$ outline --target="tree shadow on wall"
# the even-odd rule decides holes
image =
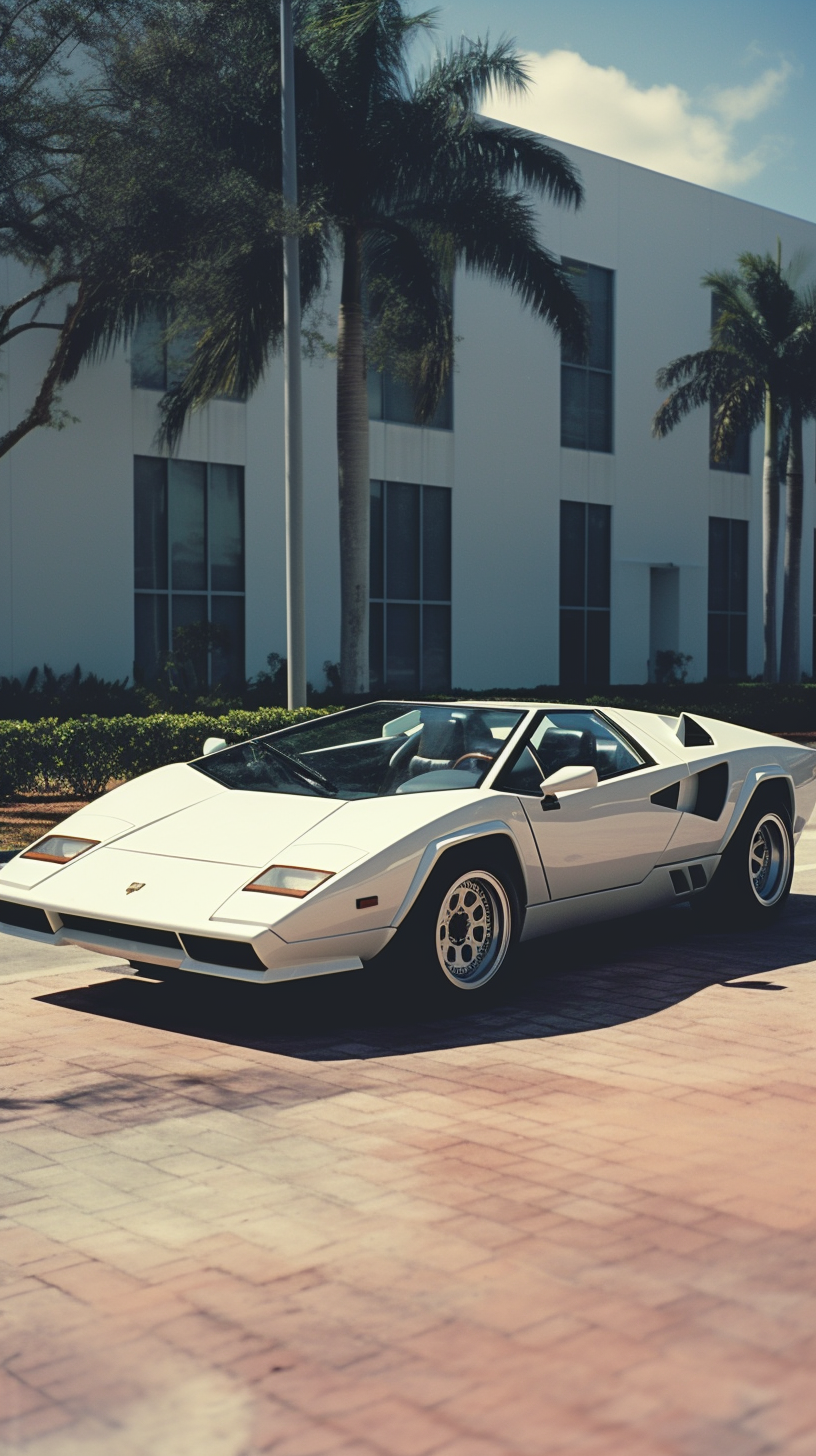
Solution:
[[[718,983],[760,992],[786,989],[771,973],[812,959],[816,925],[816,896],[793,895],[782,922],[762,933],[738,934],[705,930],[691,908],[684,907],[543,938],[520,948],[506,973],[479,995],[454,994],[452,999],[418,987],[415,966],[405,959],[389,967],[388,977],[362,971],[264,987],[181,972],[165,983],[130,975],[41,996],[38,1000],[64,1009],[313,1062],[362,1059],[585,1032],[646,1018]]]

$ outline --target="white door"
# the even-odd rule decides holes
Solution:
[[[640,883],[664,852],[681,817],[678,810],[652,803],[652,795],[677,781],[679,764],[658,766],[595,713],[553,710],[536,726],[527,747],[500,787],[517,793],[535,835],[553,900]],[[599,779],[597,786],[547,796],[539,787],[541,780],[570,763],[596,767]]]

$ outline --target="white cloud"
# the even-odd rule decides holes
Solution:
[[[525,96],[494,95],[483,108],[486,114],[556,138],[703,185],[719,188],[739,185],[759,173],[777,150],[769,139],[741,153],[735,133],[739,123],[756,119],[782,96],[792,68],[785,62],[768,70],[752,84],[708,93],[705,103],[695,102],[684,89],[671,84],[640,88],[619,68],[594,66],[573,51],[557,50],[547,54],[527,53],[525,59],[531,83]]]

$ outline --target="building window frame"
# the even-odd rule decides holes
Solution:
[[[609,505],[562,500],[560,504],[559,540],[559,683],[564,686],[608,685],[610,677],[611,622],[611,539],[612,511]]]
[[[451,680],[452,540],[452,491],[447,487],[374,479],[369,483],[372,496],[369,605],[370,623],[370,690],[392,690],[406,693],[450,691]],[[407,656],[414,656],[417,670],[413,675],[404,665]],[[402,634],[403,654],[398,648]]]
[[[614,424],[615,402],[614,376],[615,338],[615,274],[613,270],[568,257],[562,257],[562,266],[570,274],[574,289],[586,304],[590,319],[590,334],[588,348],[584,354],[563,343],[561,349],[561,447],[610,454],[614,454]]]
[[[205,622],[214,628],[222,628],[235,640],[224,653],[215,643],[192,664],[197,686],[204,688],[220,682],[233,685],[245,680],[246,552],[244,467],[138,455],[134,457],[134,676],[149,681],[158,675],[172,650],[176,629]],[[186,469],[193,487],[197,478],[202,484],[200,516],[201,535],[174,536],[175,495],[182,495],[183,473]]]
[[[453,431],[453,380],[450,374],[434,415],[422,425],[418,425],[415,416],[414,398],[410,385],[396,377],[391,371],[376,369],[370,366],[367,374],[369,420],[377,422],[402,424],[409,427]]]
[[[712,681],[744,680],[747,675],[747,641],[749,542],[749,521],[742,518],[709,516],[708,595],[708,649],[707,678]]]

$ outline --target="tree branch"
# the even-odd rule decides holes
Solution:
[[[0,313],[0,336],[4,333],[12,316],[20,309],[37,300],[45,298],[48,294],[65,286],[69,283],[75,283],[79,281],[78,276],[64,275],[59,275],[27,293],[10,305]]]
[[[17,336],[25,332],[37,329],[51,330],[61,332],[64,325],[55,323],[39,322],[34,320],[17,326],[4,335],[0,335],[0,347],[4,346]]]
[[[51,413],[54,405],[57,390],[61,382],[62,371],[72,332],[85,306],[86,300],[86,287],[81,283],[77,299],[68,309],[61,330],[61,336],[42,381],[38,394],[30,410],[15,426],[0,437],[0,459],[9,452],[19,441],[36,428],[52,423]]]

